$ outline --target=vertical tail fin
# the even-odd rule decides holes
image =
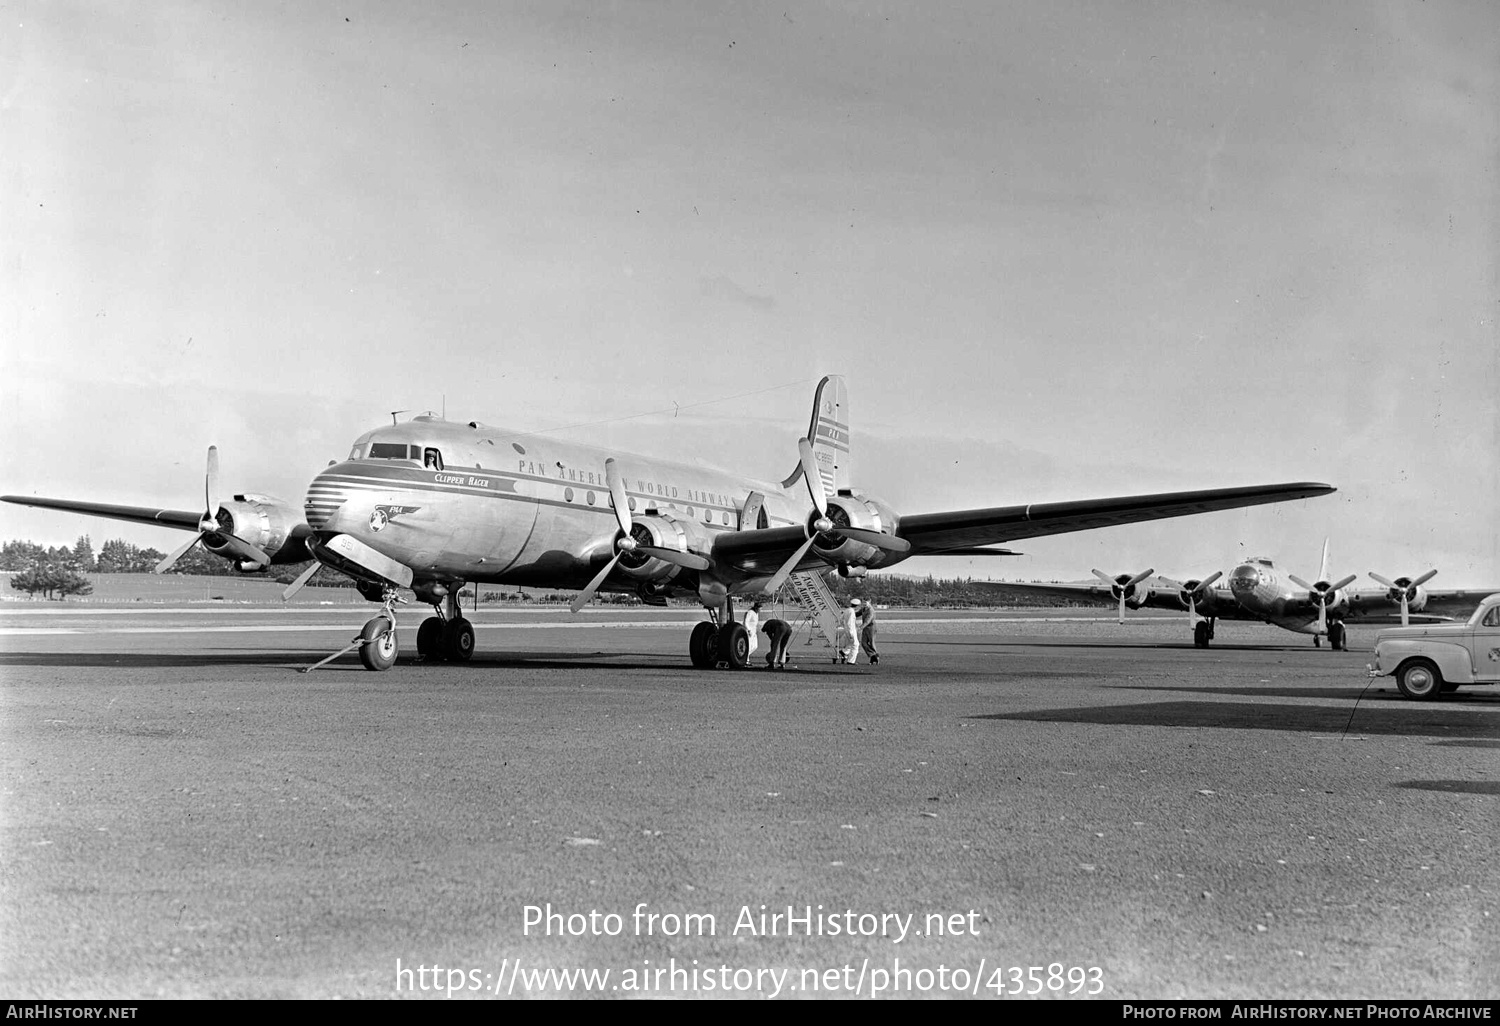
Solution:
[[[1322,560],[1318,577],[1314,580],[1321,581],[1328,581],[1328,553],[1329,539],[1325,537],[1322,554]]]
[[[813,452],[821,471],[826,494],[833,495],[852,487],[852,464],[850,444],[849,405],[846,383],[842,376],[830,375],[821,380],[815,393],[807,437],[812,444]]]

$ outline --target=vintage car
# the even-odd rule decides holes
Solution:
[[[1402,694],[1411,699],[1433,699],[1464,684],[1500,684],[1500,593],[1485,597],[1466,623],[1399,627],[1383,630],[1375,638],[1375,662],[1369,665],[1369,677],[1393,675]]]

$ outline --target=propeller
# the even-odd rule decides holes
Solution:
[[[1331,584],[1325,580],[1321,580],[1312,585],[1293,575],[1288,574],[1288,578],[1297,585],[1309,591],[1311,600],[1318,604],[1318,629],[1320,634],[1327,634],[1327,609],[1334,599],[1338,591],[1355,580],[1358,575],[1351,574]]]
[[[306,569],[283,591],[282,596],[283,602],[288,601],[307,584],[310,579],[323,564],[315,559],[311,565]]]
[[[162,574],[173,565],[193,546],[208,537],[212,536],[221,540],[235,555],[263,566],[271,564],[270,558],[264,551],[229,532],[218,518],[221,511],[221,502],[219,496],[219,467],[217,447],[211,445],[208,449],[205,483],[205,511],[198,526],[198,533],[159,562],[152,572]]]
[[[1201,581],[1192,581],[1186,582],[1182,595],[1189,608],[1190,618],[1190,625],[1196,623],[1198,616],[1196,609],[1196,601],[1201,595],[1205,594],[1210,585],[1222,576],[1222,571],[1216,571],[1211,575]]]
[[[766,594],[774,595],[779,590],[810,548],[819,534],[830,532],[834,529],[834,525],[827,515],[827,502],[823,487],[821,474],[817,467],[811,444],[806,438],[798,438],[798,446],[802,479],[806,482],[812,503],[818,515],[812,523],[807,539],[779,569],[764,588]]]
[[[1393,600],[1399,599],[1400,605],[1402,626],[1409,626],[1409,603],[1415,599],[1419,586],[1436,575],[1437,570],[1433,569],[1415,579],[1401,577],[1391,581],[1373,572],[1368,573],[1370,577],[1388,589],[1389,597]]]
[[[605,460],[605,475],[620,532],[614,543],[616,551],[614,556],[576,597],[569,608],[575,614],[589,602],[625,553],[637,550],[638,544],[631,534],[633,522],[629,512],[629,500],[623,478],[613,457]]]
[[[1112,592],[1119,600],[1119,607],[1118,611],[1119,623],[1123,624],[1125,620],[1125,602],[1128,595],[1132,594],[1135,587],[1154,573],[1154,568],[1149,568],[1132,577],[1122,574],[1117,577],[1111,577],[1097,569],[1091,569],[1092,573],[1111,588]]]

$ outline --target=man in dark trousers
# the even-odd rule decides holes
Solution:
[[[791,626],[785,620],[773,618],[765,621],[761,627],[762,631],[767,634],[769,642],[766,662],[768,669],[784,669],[787,657],[787,649],[792,632]]]
[[[875,643],[876,619],[873,604],[868,600],[864,600],[861,604],[856,617],[860,632],[860,646],[872,665],[878,664],[879,658]]]

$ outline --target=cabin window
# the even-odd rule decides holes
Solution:
[[[399,459],[403,460],[408,458],[408,446],[404,444],[383,443],[375,442],[370,445],[369,457],[375,459]]]
[[[592,506],[596,503],[596,494],[592,491],[587,491],[586,497],[588,504]]]
[[[424,467],[431,470],[442,471],[444,468],[443,461],[439,449],[430,447],[425,449],[423,459]]]
[[[721,523],[726,526],[729,525],[730,521],[729,515],[727,511],[723,511],[725,512],[721,512]]]
[[[564,495],[566,501],[570,503],[574,501],[574,490],[570,487],[566,487]]]

